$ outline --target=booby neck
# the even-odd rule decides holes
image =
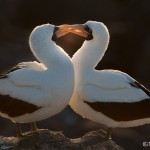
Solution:
[[[75,66],[78,66],[74,68],[76,68],[80,70],[80,71],[83,70],[94,69],[99,62],[102,58],[104,54],[107,49],[109,42],[109,33],[105,25],[101,23],[90,21],[89,20],[86,24],[88,27],[92,29],[93,39],[88,41],[85,41],[82,46],[74,55],[72,59]]]
[[[53,32],[54,28],[54,26],[49,24],[46,24],[39,26],[34,29],[31,34],[29,40],[29,42],[31,50],[36,58],[42,63],[44,64],[47,69],[52,69],[54,67],[56,70],[58,65],[60,69],[60,65],[61,67],[66,61],[70,61],[70,59],[68,55],[64,52],[62,48],[55,44],[55,43],[52,39]]]

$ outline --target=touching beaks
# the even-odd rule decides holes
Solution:
[[[77,24],[73,25],[64,25],[67,29],[67,31],[78,35],[83,37],[87,40],[89,40],[93,39],[92,31],[87,25],[81,24]]]
[[[64,25],[56,26],[53,33],[52,40],[55,41],[59,38],[69,33],[70,32],[78,35],[83,37],[87,40],[89,40],[93,39],[92,30],[86,25],[81,24],[69,25],[65,25],[67,24]]]
[[[59,38],[69,33],[66,28],[67,27],[60,27],[63,25],[59,26],[55,26],[53,33],[52,40],[55,41]]]

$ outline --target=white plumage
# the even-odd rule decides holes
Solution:
[[[15,67],[11,69],[8,73],[2,75],[0,79],[0,115],[18,123],[26,123],[38,121],[45,119],[54,115],[58,113],[65,108],[69,101],[72,95],[74,86],[74,68],[71,60],[69,56],[65,53],[63,49],[57,45],[55,43],[52,39],[53,33],[55,26],[49,24],[45,24],[35,28],[31,33],[29,41],[31,50],[35,56],[41,63],[35,62],[37,61],[31,62],[26,62],[20,63]],[[3,99],[5,96],[8,100],[4,103]],[[27,106],[24,109],[24,103]],[[28,111],[28,106],[31,107]],[[8,98],[13,98],[9,100]]]
[[[94,70],[92,73],[87,73],[86,83],[81,89],[81,92],[82,98],[87,100],[91,102],[99,101],[104,102],[137,102],[143,99],[149,98],[149,97],[142,89],[136,88],[130,85],[130,83],[135,82],[135,80],[126,74],[116,70],[105,70],[99,71],[99,72]]]
[[[75,112],[88,119],[95,122],[105,125],[110,128],[121,127],[131,127],[145,124],[150,122],[150,92],[142,85],[134,79],[127,74],[117,70],[95,70],[95,68],[98,63],[102,58],[108,46],[109,42],[109,33],[106,27],[103,23],[91,21],[84,23],[92,30],[93,40],[85,41],[82,46],[74,55],[72,59],[75,69],[75,86],[73,95],[70,102],[70,105]]]

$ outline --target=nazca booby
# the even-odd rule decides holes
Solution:
[[[33,62],[23,62],[18,64],[14,67],[0,76],[0,114],[1,116],[9,119],[17,124],[17,131],[18,137],[22,137],[23,135],[20,128],[19,123],[31,123],[31,130],[37,130],[35,122],[45,119],[54,115],[58,113],[64,109],[69,102],[73,92],[74,86],[74,68],[72,62],[70,58],[62,48],[55,44],[55,40],[60,37],[66,34],[66,28],[62,27],[56,26],[49,24],[44,24],[35,28],[32,32],[29,39],[29,43],[31,50],[34,55],[41,63],[35,61]]]
[[[72,60],[75,70],[75,86],[73,95],[69,104],[74,111],[83,117],[95,122],[102,124],[109,128],[108,133],[106,136],[107,139],[111,138],[111,129],[119,127],[121,128],[138,126],[150,123],[150,91],[137,81],[127,74],[123,72],[116,70],[109,69],[103,70],[95,70],[95,68],[98,63],[102,58],[104,54],[107,49],[109,42],[109,32],[107,28],[103,23],[99,22],[92,21],[88,21],[83,25],[70,25],[70,32],[77,34],[84,37],[91,37],[86,40],[78,51],[73,55]],[[89,32],[84,30],[90,28]]]

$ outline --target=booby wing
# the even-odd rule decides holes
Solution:
[[[117,121],[130,121],[145,118],[149,118],[150,116],[150,110],[149,112],[150,104],[150,93],[148,89],[147,89],[137,81],[132,78],[128,75],[124,73],[119,71],[105,70],[103,73],[105,72],[105,77],[104,75],[100,80],[95,80],[95,82],[85,84],[81,89],[80,96],[84,102],[97,112],[100,112],[110,118]],[[100,81],[104,80],[103,81],[101,85],[99,81]],[[97,76],[101,73],[97,72]],[[107,83],[105,85],[105,82],[109,82]]]
[[[128,75],[122,72],[118,71],[106,70],[102,70],[104,71],[96,72],[95,73],[95,74],[89,82],[90,83],[85,83],[81,88],[80,97],[85,100],[89,102],[132,102],[137,102],[145,99],[149,99],[150,93],[147,89],[135,80]]]
[[[105,70],[98,71],[94,70],[92,73],[92,78],[90,79],[90,83],[98,86],[99,87],[103,88],[104,90],[106,87],[107,91],[109,88],[110,90],[121,89],[129,88],[132,86],[128,83],[136,81],[134,80],[136,79],[134,79],[127,74],[123,72],[116,70],[107,69]]]
[[[8,74],[15,71],[16,70],[22,69],[25,68],[36,70],[46,70],[46,67],[41,63],[39,63],[36,61],[32,62],[23,62],[19,63],[13,67],[6,71],[0,75],[0,79],[5,78],[7,78]]]
[[[41,100],[42,98],[46,100],[47,99],[44,92],[42,93],[41,94],[41,90],[38,89],[39,86],[37,81],[35,80],[39,79],[41,71],[45,70],[46,69],[44,65],[40,63],[36,62],[22,62],[13,67],[0,76],[0,112],[4,114],[6,114],[10,117],[17,117],[25,114],[32,113],[37,110],[41,108],[46,103],[42,104],[41,103],[40,99]]]
[[[35,61],[33,62],[24,62],[20,63],[13,67],[9,70],[4,73],[0,76],[0,79],[6,79],[13,83],[14,84],[20,86],[31,86],[29,87],[35,86],[33,87],[38,86],[39,81],[41,74],[42,71],[46,70],[46,67],[42,64]]]

